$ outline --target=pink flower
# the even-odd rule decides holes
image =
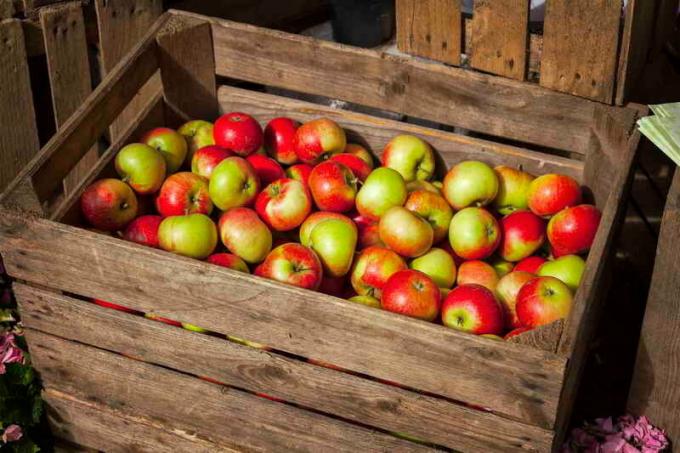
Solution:
[[[593,424],[586,423],[583,428],[576,428],[572,430],[570,438],[562,448],[563,453],[579,452],[588,453],[660,453],[668,449],[669,443],[664,431],[652,426],[646,417],[635,417],[628,414],[615,420],[608,418],[596,419]]]
[[[5,365],[13,363],[24,363],[24,355],[21,349],[16,344],[15,334],[11,333],[5,333],[0,335],[0,374],[4,374],[6,371]]]
[[[2,442],[7,443],[12,442],[20,440],[23,434],[21,427],[15,424],[11,424],[4,431],[2,435]]]

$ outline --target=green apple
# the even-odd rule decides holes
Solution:
[[[484,259],[490,256],[495,251],[499,244],[501,239],[501,231],[498,223],[491,213],[482,208],[472,207],[468,207],[457,212],[453,217],[450,223],[449,230],[449,238],[450,244],[454,252],[463,259],[470,260],[475,260]]]
[[[518,210],[528,209],[527,196],[531,182],[535,179],[532,175],[521,170],[501,165],[494,168],[498,177],[499,183],[498,193],[493,203],[494,206],[500,214],[506,215]]]
[[[166,217],[161,223],[158,230],[159,244],[162,249],[168,251],[185,256],[200,259],[205,259],[213,252],[217,244],[217,230],[213,221],[207,216],[203,214],[191,214],[187,215]]]
[[[123,181],[128,183],[138,194],[152,194],[159,190],[166,176],[166,162],[161,153],[155,149],[145,144],[139,143],[133,143],[127,145],[120,150],[116,156],[115,161],[115,167],[117,172]]]
[[[192,324],[182,322],[181,324],[184,329],[195,332],[202,333],[206,333],[209,331],[208,330]]]
[[[557,278],[567,285],[572,292],[576,292],[582,278],[585,268],[586,263],[579,255],[565,255],[554,260],[545,262],[539,269],[537,275],[540,276],[549,276]]]
[[[433,175],[435,168],[435,161],[434,154],[431,147],[421,139],[412,135],[399,135],[391,140],[383,150],[382,161],[384,167],[392,168],[400,173],[406,182],[418,180],[429,180]]]
[[[164,127],[159,127],[149,131],[141,137],[141,142],[146,144],[157,150],[162,154],[166,161],[166,169],[168,174],[174,173],[179,170],[186,158],[188,146],[184,136],[172,129]]]
[[[218,223],[220,235],[222,242],[228,250],[248,263],[258,263],[265,259],[271,250],[273,241],[271,232],[267,226],[259,217],[255,211],[249,208],[241,207],[231,209],[221,215]]]
[[[207,121],[201,120],[191,120],[179,127],[177,131],[184,136],[188,145],[187,162],[191,163],[194,154],[198,149],[215,144],[213,134],[213,124]]]
[[[371,172],[364,182],[356,197],[356,207],[360,214],[371,220],[378,220],[386,211],[395,206],[401,206],[405,203],[408,194],[405,181],[399,172],[393,169],[384,167],[380,167]]]
[[[214,168],[209,181],[209,193],[212,201],[218,208],[224,211],[237,207],[247,206],[253,203],[260,189],[260,183],[257,175],[255,171],[248,161],[241,157],[233,156],[223,160]]]
[[[440,188],[436,187],[432,182],[420,180],[416,180],[407,183],[407,188],[408,194],[420,190],[425,190],[436,194],[441,195],[441,191]]]
[[[322,221],[315,225],[311,231],[309,238],[309,246],[316,252],[320,259],[324,269],[322,274],[326,277],[339,277],[345,275],[349,272],[354,256],[356,245],[358,238],[358,233],[356,225],[339,219],[330,218]]]
[[[437,248],[433,248],[423,255],[412,260],[408,266],[412,269],[419,270],[432,278],[439,288],[451,288],[456,280],[456,265],[451,255],[443,249]]]
[[[499,278],[504,276],[511,272],[514,267],[514,263],[509,262],[502,259],[501,257],[495,256],[491,261],[492,266],[496,272]]]
[[[380,301],[376,298],[372,296],[368,295],[357,295],[347,299],[353,302],[362,304],[370,307],[377,308],[381,308]]]
[[[499,185],[498,177],[495,171],[485,163],[478,161],[463,161],[453,167],[446,175],[444,181],[444,195],[447,200],[456,211],[471,206],[479,207],[484,206],[492,202],[498,193]]]

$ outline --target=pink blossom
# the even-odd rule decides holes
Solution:
[[[12,442],[20,440],[23,434],[21,427],[15,424],[11,424],[4,431],[2,435],[2,442],[7,443]]]
[[[6,371],[5,365],[13,363],[24,363],[24,355],[21,349],[16,344],[15,334],[11,333],[5,333],[0,335],[0,374],[4,374]]]
[[[669,443],[664,431],[652,426],[646,417],[637,418],[630,415],[625,415],[615,420],[611,418],[596,419],[594,423],[590,424],[586,423],[584,427],[573,429],[570,437],[563,447],[562,453],[580,452],[587,453],[660,453],[668,449]]]

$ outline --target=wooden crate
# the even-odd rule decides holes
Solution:
[[[607,287],[607,264],[618,229],[639,137],[633,130],[638,108],[612,107],[508,79],[175,11],[164,14],[134,49],[108,75],[2,195],[0,214],[0,251],[15,288],[33,361],[43,379],[51,426],[59,438],[89,447],[114,451],[144,450],[391,451],[420,451],[440,446],[461,451],[546,451],[559,444],[569,418],[589,338]],[[188,118],[215,118],[221,111],[246,110],[263,122],[281,114],[302,120],[325,115],[339,122],[351,136],[378,151],[398,132],[417,134],[431,143],[448,166],[467,158],[521,167],[533,173],[559,172],[572,175],[590,189],[589,197],[604,213],[570,317],[517,337],[514,342],[498,342],[159,251],[79,228],[78,196],[89,182],[110,171],[115,151],[147,129],[164,124],[174,126]],[[498,139],[479,139],[230,86],[217,86],[217,77],[334,98],[474,130]],[[162,82],[74,191],[65,197],[61,194],[63,178],[158,71]],[[199,334],[87,302],[96,296],[144,312],[201,326],[216,334]],[[265,349],[226,340],[225,335],[269,346]]]
[[[668,37],[673,25],[678,4],[677,0],[629,0],[623,9],[624,0],[547,0],[543,24],[537,23],[530,27],[529,16],[530,0],[475,0],[471,17],[462,14],[462,0],[396,0],[397,30],[397,46],[400,51],[458,66],[462,63],[461,54],[467,55],[471,68],[519,80],[536,80],[544,87],[602,102],[622,104],[627,100],[643,72],[648,59],[657,53]]]

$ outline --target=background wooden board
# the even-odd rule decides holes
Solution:
[[[8,18],[11,18],[15,12],[14,3],[13,5],[13,0],[0,0],[0,20]]]

